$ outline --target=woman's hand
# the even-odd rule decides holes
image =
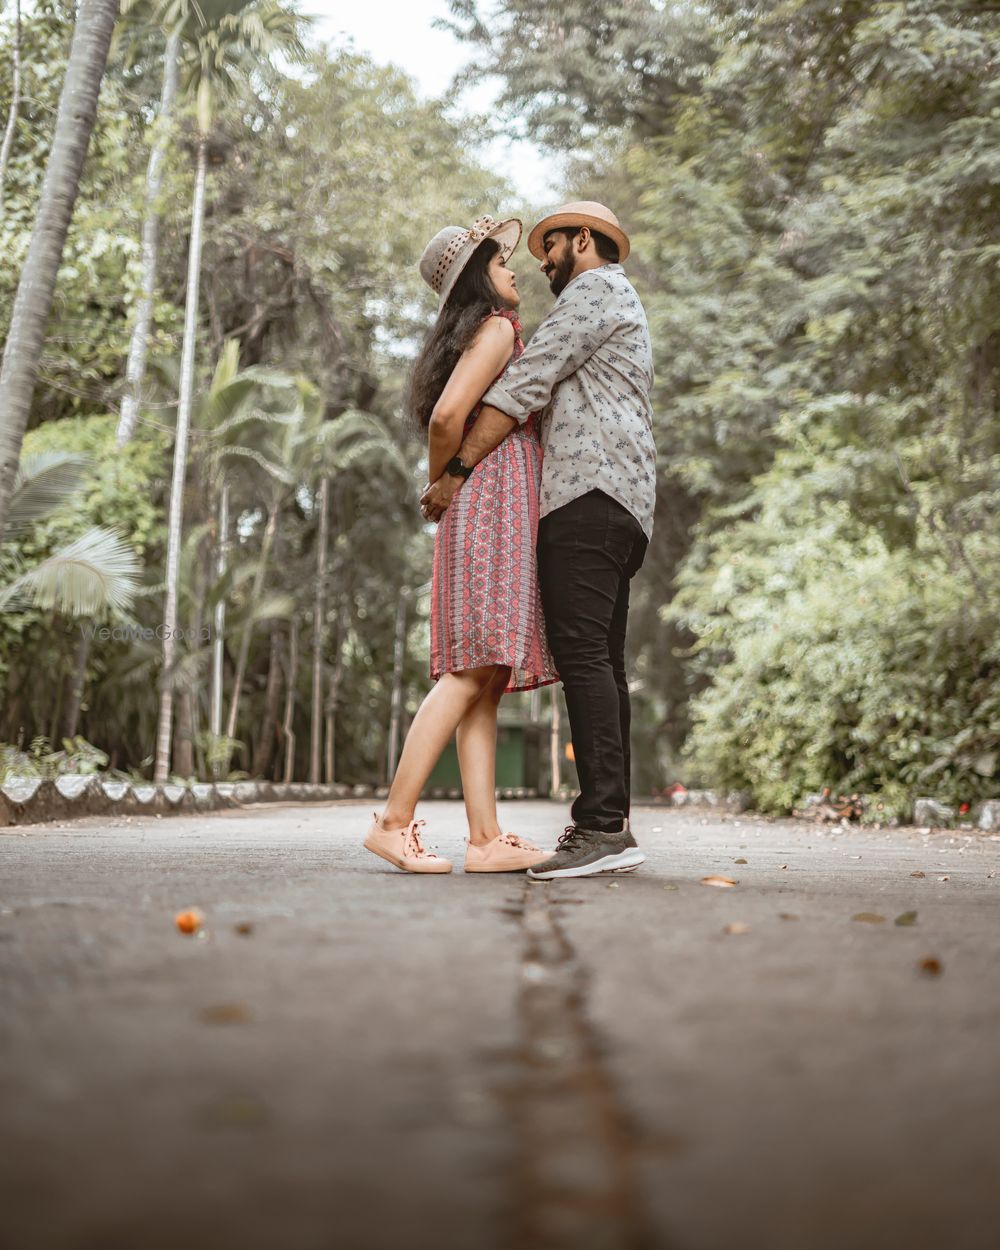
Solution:
[[[462,485],[463,479],[446,473],[427,487],[420,499],[420,505],[422,514],[426,520],[438,523]]]

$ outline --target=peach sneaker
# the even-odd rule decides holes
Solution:
[[[464,872],[504,872],[523,871],[550,858],[550,852],[544,851],[528,841],[512,833],[505,833],[480,846],[467,841]]]
[[[452,871],[452,865],[450,861],[426,849],[421,842],[418,828],[426,823],[422,820],[413,820],[406,826],[392,830],[384,828],[377,814],[373,812],[373,822],[364,841],[364,847],[404,871],[416,873],[448,873]]]

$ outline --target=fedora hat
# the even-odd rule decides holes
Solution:
[[[457,280],[479,245],[488,238],[497,240],[505,261],[514,252],[522,233],[522,222],[516,218],[497,223],[489,215],[477,219],[470,229],[454,226],[446,226],[427,244],[419,262],[419,270],[423,278],[439,297],[439,312],[443,307]]]
[[[605,235],[616,243],[619,249],[619,259],[624,262],[630,251],[629,239],[620,226],[618,219],[610,209],[598,202],[582,201],[562,205],[536,225],[529,234],[527,245],[531,254],[540,260],[544,260],[543,240],[547,232],[564,227],[586,227]]]

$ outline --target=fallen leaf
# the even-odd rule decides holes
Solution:
[[[784,913],[780,913],[779,916],[780,919],[786,921],[797,921],[801,918],[796,914]]]
[[[728,935],[735,935],[744,934],[750,931],[750,926],[742,922],[733,922],[725,926],[724,933]]]
[[[848,857],[854,860],[858,860],[862,859],[862,855],[852,855]]]
[[[926,873],[918,870],[918,871],[911,872],[910,876],[914,878],[926,878]]]
[[[700,884],[720,888],[733,888],[737,883],[734,879],[719,875],[711,875],[701,879]]]
[[[938,877],[938,881],[945,882],[950,880],[950,875],[943,875]]]
[[[784,864],[780,866],[780,870],[787,870],[788,866],[787,864]]]
[[[217,1024],[244,1023],[252,1020],[252,1013],[243,1003],[222,1003],[204,1008],[199,1014],[203,1022]]]
[[[620,883],[616,882],[611,882],[613,883],[608,883],[607,888],[620,888]]]
[[[677,891],[679,888],[679,886],[675,884],[667,884],[662,887],[663,890],[670,891]]]
[[[741,857],[735,859],[733,863],[740,864],[747,864],[748,862],[746,858]]]
[[[919,961],[917,967],[924,974],[928,976],[937,976],[941,974],[943,970],[940,960],[932,956],[923,958]]]
[[[912,926],[916,924],[918,911],[908,911],[901,914],[895,918],[894,924],[898,926]]]
[[[204,917],[196,908],[178,912],[175,918],[175,926],[182,933],[189,935],[196,933],[202,926],[204,922]]]
[[[885,922],[885,917],[880,914],[868,912],[861,912],[853,915],[852,920],[858,922],[873,924],[879,924]]]
[[[247,936],[253,934],[253,925],[249,922],[239,922],[234,927],[234,931],[241,936]]]

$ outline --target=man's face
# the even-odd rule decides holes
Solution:
[[[558,231],[550,231],[543,240],[544,258],[540,267],[548,280],[553,295],[558,296],[566,286],[572,276],[576,261],[573,249],[573,241],[566,235]]]

